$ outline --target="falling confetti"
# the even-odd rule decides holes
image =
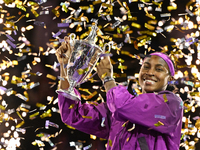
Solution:
[[[102,48],[106,42],[112,42],[111,52],[102,56],[109,55],[114,68],[114,77],[118,84],[128,86],[129,76],[134,76],[132,88],[132,92],[136,95],[141,93],[141,89],[138,84],[138,74],[139,68],[142,61],[141,54],[145,55],[154,51],[160,51],[169,54],[177,67],[175,78],[171,83],[178,87],[176,94],[183,99],[184,114],[181,143],[179,148],[194,150],[200,138],[199,115],[200,101],[200,66],[200,43],[199,39],[200,33],[199,1],[194,1],[178,2],[172,0],[168,1],[159,0],[153,1],[146,0],[112,1],[87,1],[83,0],[57,1],[51,4],[46,0],[23,1],[11,0],[2,0],[0,3],[0,50],[0,82],[0,126],[1,130],[0,149],[13,149],[17,147],[22,148],[25,144],[27,135],[32,128],[33,138],[29,141],[29,145],[40,148],[50,147],[55,149],[60,144],[53,141],[61,134],[60,130],[66,128],[72,129],[68,126],[62,126],[63,122],[54,118],[59,118],[59,111],[55,91],[60,79],[64,78],[59,76],[59,65],[54,55],[55,51],[64,40],[64,36],[68,35],[72,32],[76,34],[77,39],[84,39],[89,33],[93,22],[98,21],[98,27],[96,44]],[[90,75],[89,80],[78,87],[84,102],[96,105],[100,102],[105,101],[105,92],[98,77],[94,73],[94,76]],[[78,149],[88,149],[94,146],[91,144],[82,142],[78,141],[71,141],[69,145]],[[165,117],[158,114],[154,118],[165,119]],[[79,74],[83,74],[87,69],[78,71]],[[155,126],[163,125],[161,120]],[[89,116],[81,116],[88,119],[93,119]],[[167,102],[167,98],[164,94],[163,100]],[[107,144],[112,145],[112,141],[110,139]],[[49,134],[50,128],[55,132]],[[104,118],[100,126],[104,126]],[[69,109],[74,107],[72,104]]]

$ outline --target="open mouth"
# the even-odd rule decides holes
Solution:
[[[150,84],[151,85],[155,83],[156,81],[155,80],[147,79],[143,79],[145,83],[146,84]]]

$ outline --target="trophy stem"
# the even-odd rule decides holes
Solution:
[[[81,100],[79,96],[76,94],[75,95],[74,88],[76,84],[76,82],[75,81],[71,81],[70,83],[70,87],[66,90],[60,89],[56,91],[57,93],[62,95],[63,96],[72,100],[79,101]]]
[[[69,80],[67,81],[69,81],[69,85],[70,85],[67,91],[72,92],[74,92],[74,87],[76,86],[76,82],[72,80],[73,81]]]

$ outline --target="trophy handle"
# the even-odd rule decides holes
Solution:
[[[72,33],[69,35],[70,39],[70,45],[73,46],[74,46],[75,42],[76,34]]]
[[[108,49],[109,53],[111,49],[111,45],[113,45],[113,41],[109,41],[111,42],[106,43],[103,48],[103,53],[105,53],[106,47],[106,46],[110,47]]]
[[[108,53],[105,53],[106,49],[106,46],[110,47],[108,49],[109,53],[111,49],[112,44],[113,46],[113,41],[109,41],[111,42],[106,43],[103,48],[102,52],[98,54],[98,57],[101,58],[106,56],[110,56],[111,58],[112,54]],[[82,81],[81,84],[85,83],[86,82],[97,74],[97,72],[94,73],[88,78]]]
[[[101,58],[107,56],[111,56],[109,57],[113,56],[111,53],[106,53],[105,54],[106,48],[107,45],[109,47],[108,50],[110,52],[111,48],[113,45],[114,44],[113,41],[109,41],[111,42],[106,43],[103,48],[102,53],[99,53],[99,57]]]

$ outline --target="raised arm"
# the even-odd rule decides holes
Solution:
[[[104,85],[106,92],[110,90],[112,88],[116,86],[117,86],[113,77],[113,67],[110,60],[110,57],[106,56],[108,57],[105,57],[102,59],[101,60],[98,66],[97,65],[97,70],[99,78],[104,82],[105,82]],[[106,77],[109,80],[105,80]]]
[[[110,119],[109,121],[110,116],[110,112],[105,103],[97,104],[99,103],[87,104],[88,103],[81,104],[81,102],[79,101],[74,101],[66,98],[60,95],[58,95],[58,99],[59,99],[58,103],[61,116],[63,122],[79,130],[88,134],[92,134],[97,136],[103,138],[107,139],[109,135],[110,123]],[[74,93],[79,94],[77,90],[74,91],[76,92]]]
[[[65,42],[62,42],[61,46],[57,49],[55,54],[60,65],[60,83],[58,89],[68,89],[69,87],[69,83],[67,79],[67,68],[66,70],[65,66],[68,62],[68,60],[70,56],[72,50],[70,44],[69,45],[70,41],[69,43],[69,37],[65,36],[67,37],[64,38]]]
[[[58,94],[58,104],[61,116],[62,121],[67,124],[81,131],[86,133],[95,135],[102,138],[107,138],[109,135],[109,121],[107,116],[110,115],[109,109],[108,109],[106,104],[104,103],[100,104],[96,103],[92,104],[81,104],[81,101],[77,101],[71,100],[62,96],[61,94]],[[63,67],[68,63],[68,60],[72,51],[70,44],[69,38],[65,36],[65,42],[62,43],[60,47],[56,50],[56,55],[57,59],[60,64],[60,83],[58,89],[62,89],[65,90],[69,88],[69,83],[67,79],[67,68]],[[79,92],[75,89],[74,89],[76,94],[80,96]]]

